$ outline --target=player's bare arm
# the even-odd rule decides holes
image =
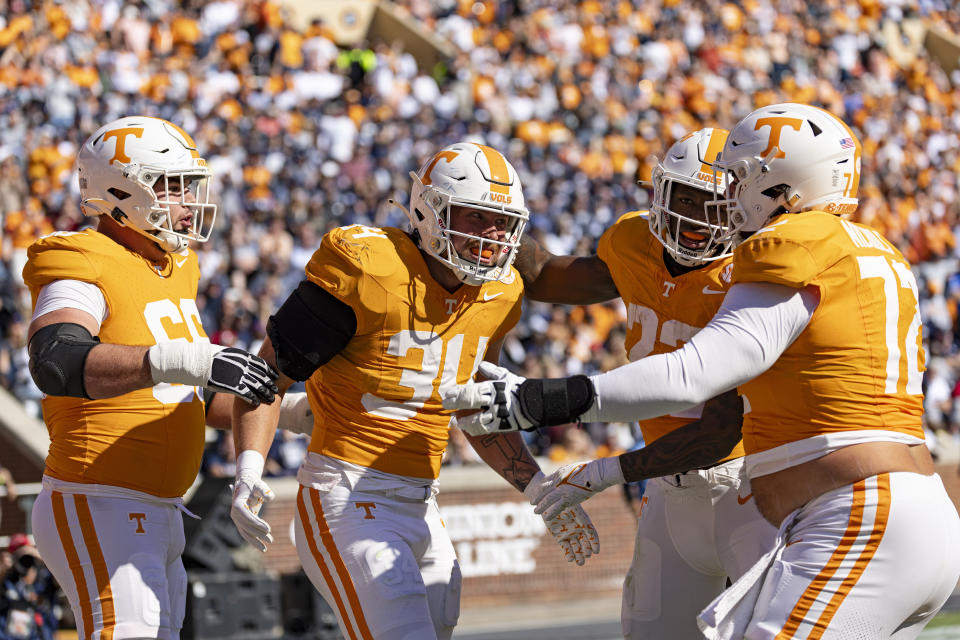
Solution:
[[[525,295],[532,299],[551,303],[582,305],[603,302],[617,298],[619,294],[606,264],[597,256],[556,256],[545,249],[529,235],[524,235],[514,265],[520,273],[525,285]]]
[[[643,448],[622,454],[619,459],[625,482],[631,482],[684,472],[709,466],[728,455],[740,440],[743,417],[742,400],[734,389],[712,399],[705,404],[702,417],[665,435]]]
[[[233,403],[232,420],[236,451],[241,452],[252,449],[258,451],[265,458],[274,437],[279,421],[281,409],[279,401],[268,405],[252,406],[246,403]],[[262,345],[258,355],[276,370],[276,354],[270,338],[266,337]],[[276,382],[279,396],[283,397],[287,390],[295,381],[281,372]]]
[[[495,471],[521,492],[525,489],[535,474],[540,470],[539,466],[528,449],[519,433],[512,432],[503,434],[491,434],[483,436],[467,436],[476,453]]]
[[[510,483],[514,487],[523,492],[531,480],[541,469],[524,442],[522,436],[518,433],[489,434],[480,436],[472,436],[465,433],[467,438],[474,449],[484,462]],[[488,354],[495,354],[498,362],[502,343],[502,339],[489,346]],[[492,358],[486,361],[496,363]]]

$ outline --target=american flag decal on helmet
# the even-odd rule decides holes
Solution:
[[[844,149],[854,148],[855,146],[853,139],[848,137],[849,138],[844,138],[840,140],[840,147]]]

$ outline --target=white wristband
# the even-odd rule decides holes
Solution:
[[[601,481],[608,487],[617,484],[624,484],[624,477],[618,456],[600,458],[598,461],[600,468]]]
[[[241,452],[237,458],[236,478],[250,478],[261,479],[265,463],[264,456],[258,451],[249,449]]]
[[[175,383],[196,386],[205,386],[210,378],[213,356],[225,347],[218,345],[214,345],[204,340],[191,343],[183,342],[161,342],[149,348],[148,357],[154,384],[163,383]]]
[[[542,492],[542,486],[545,480],[545,476],[541,469],[535,474],[531,479],[523,491],[524,495],[533,503],[539,496]]]

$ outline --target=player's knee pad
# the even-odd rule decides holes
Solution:
[[[135,553],[114,571],[111,581],[116,593],[115,601],[118,625],[131,629],[150,629],[155,630],[169,626],[170,604],[165,568],[156,556],[148,553]],[[134,631],[135,635],[140,636],[142,632]]]

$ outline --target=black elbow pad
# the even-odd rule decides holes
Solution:
[[[34,333],[29,344],[29,369],[32,377],[38,388],[44,393],[51,396],[64,396],[91,399],[85,390],[84,377],[85,363],[90,351],[100,343],[99,338],[94,336],[83,326],[72,323],[55,323],[41,328]]]
[[[267,332],[275,351],[278,370],[293,380],[302,381],[310,377],[314,371],[327,362],[344,348],[356,332],[357,324],[356,316],[352,308],[315,283],[304,280],[268,321]]]

